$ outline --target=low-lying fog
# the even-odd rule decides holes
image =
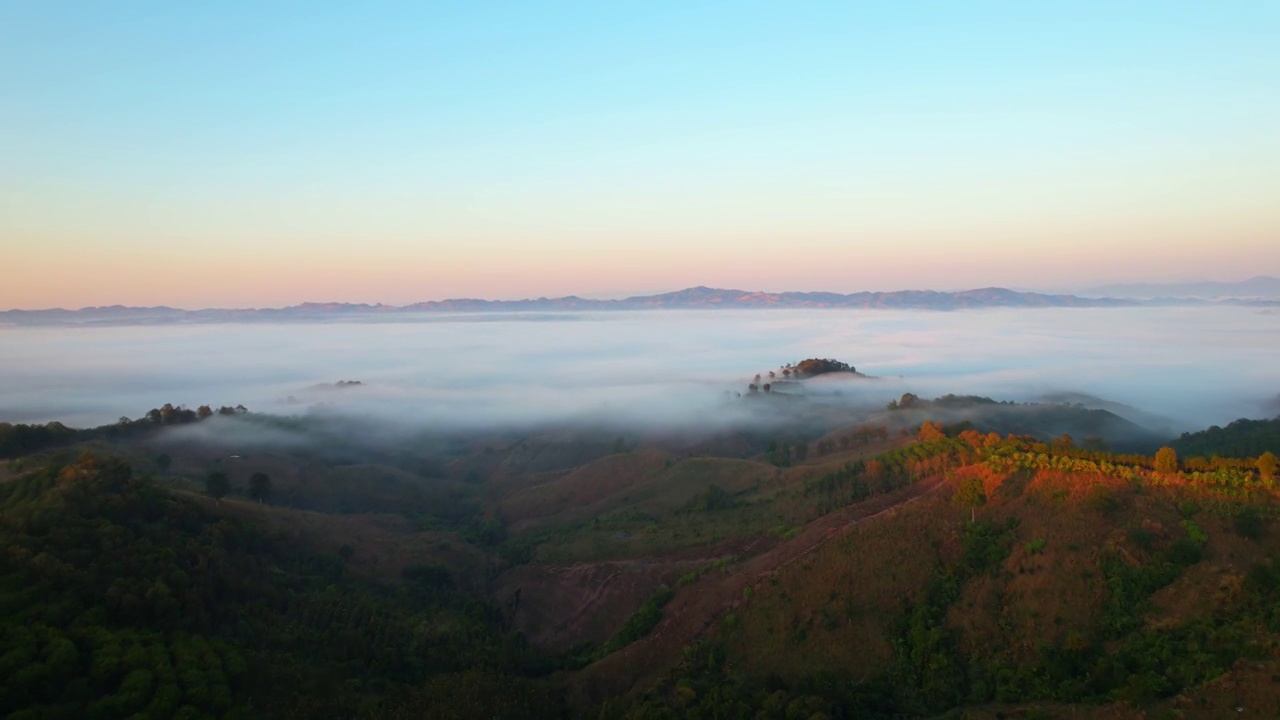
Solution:
[[[696,425],[733,411],[724,393],[744,392],[753,375],[813,356],[846,361],[881,382],[808,382],[807,392],[839,402],[882,404],[908,390],[926,398],[948,393],[986,395],[1001,400],[1029,401],[1064,392],[1082,393],[1126,404],[1168,418],[1172,430],[1196,429],[1242,417],[1272,417],[1280,387],[1280,315],[1239,307],[1208,308],[1011,309],[934,312],[842,310],[676,311],[621,313],[420,316],[400,322],[376,319],[315,324],[235,324],[62,328],[0,328],[0,421],[100,425],[165,404],[245,405],[253,411],[298,414],[321,402],[334,411],[427,425],[464,426],[602,417],[647,424]],[[314,386],[344,380],[362,380],[360,387],[325,390]]]

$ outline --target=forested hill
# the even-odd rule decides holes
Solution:
[[[235,407],[224,406],[215,410],[206,404],[194,410],[166,403],[163,407],[151,409],[141,417],[134,419],[123,417],[115,423],[94,428],[74,429],[54,420],[43,425],[0,422],[0,459],[19,457],[42,450],[89,440],[142,438],[169,427],[187,425],[218,416],[243,416],[249,412],[242,404]]]
[[[352,578],[339,556],[310,554],[268,535],[262,528],[211,512],[211,501],[161,490],[121,461],[85,455],[67,464],[54,462],[0,484],[0,716],[16,720],[54,720],[59,718],[464,717],[518,707],[522,717],[558,717],[558,700],[519,677],[533,662],[533,653],[503,626],[499,611],[451,587],[446,572],[410,572],[395,593]]]
[[[1197,455],[1205,457],[1218,456],[1236,458],[1256,456],[1266,452],[1280,455],[1280,417],[1265,420],[1241,419],[1232,422],[1225,427],[1214,426],[1194,433],[1185,433],[1171,444],[1179,453],[1185,455]]]

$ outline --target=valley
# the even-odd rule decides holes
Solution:
[[[901,397],[880,410],[832,405],[819,394],[742,393],[747,421],[709,432],[627,432],[562,424],[517,431],[409,432],[378,441],[331,413],[267,416],[242,408],[188,412],[167,406],[130,421],[79,432],[60,426],[0,425],[8,646],[30,648],[4,660],[14,677],[0,701],[13,718],[182,712],[190,716],[292,716],[285,708],[304,706],[309,717],[526,717],[528,698],[538,697],[543,717],[924,717],[961,710],[973,717],[1127,716],[1165,706],[1192,718],[1221,713],[1222,688],[1278,663],[1275,457],[1251,451],[1280,441],[1270,422],[1245,421],[1164,442],[1205,453],[1191,458],[1163,445],[1158,431],[1077,403],[1011,403],[977,396]],[[103,636],[203,638],[222,651],[216,704],[180,676],[171,686],[146,662],[100,672]],[[144,561],[124,569],[83,565],[89,531]],[[104,699],[82,705],[52,688],[87,681]],[[47,601],[78,587],[80,601],[58,618]],[[292,439],[284,446],[252,441],[286,429]],[[202,586],[190,574],[224,566]],[[192,547],[189,557],[163,549],[175,542]],[[172,646],[169,664],[189,665]]]

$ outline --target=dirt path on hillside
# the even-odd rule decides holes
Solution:
[[[571,680],[571,691],[577,700],[592,704],[627,693],[677,662],[683,649],[707,631],[722,615],[742,603],[744,588],[757,586],[782,569],[805,558],[856,524],[888,513],[920,499],[946,485],[946,477],[939,475],[918,482],[908,487],[830,513],[810,523],[794,538],[743,561],[732,575],[726,576],[713,572],[679,591],[664,609],[663,619],[650,635],[586,668]]]

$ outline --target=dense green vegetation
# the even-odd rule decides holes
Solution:
[[[616,651],[647,635],[654,629],[661,619],[663,607],[669,602],[673,595],[672,590],[664,586],[644,603],[627,621],[617,633],[595,651],[594,657],[599,658]]]
[[[36,425],[0,423],[0,458],[9,458],[18,457],[47,448],[68,444],[77,440],[78,432],[58,422],[52,422],[45,425]]]
[[[70,463],[54,463],[0,484],[0,547],[0,610],[3,614],[0,713],[21,718],[230,717],[285,716],[303,707],[307,717],[352,717],[359,713],[395,713],[400,702],[419,702],[430,693],[432,676],[482,669],[494,676],[517,676],[538,663],[531,650],[506,630],[500,611],[451,588],[443,576],[411,572],[394,592],[358,581],[345,572],[341,557],[300,553],[249,525],[212,514],[196,502],[161,490],[120,461],[86,455]],[[556,715],[556,703],[548,703],[545,712]]]
[[[1180,455],[1189,456],[1239,458],[1256,457],[1265,452],[1280,454],[1280,417],[1266,420],[1237,419],[1225,427],[1214,426],[1194,433],[1185,433],[1170,444]]]

